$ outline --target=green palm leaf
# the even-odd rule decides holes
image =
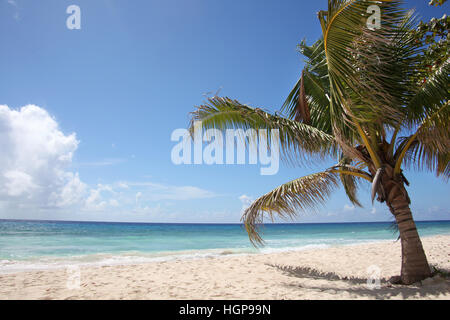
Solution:
[[[398,26],[404,23],[405,11],[401,9],[399,1],[366,1],[360,0],[346,1],[330,0],[328,12],[319,15],[324,35],[324,44],[330,80],[331,92],[330,114],[333,119],[334,127],[344,139],[352,142],[358,139],[349,124],[357,122],[363,125],[375,124],[380,118],[385,122],[397,122],[401,115],[397,109],[391,105],[395,103],[397,95],[393,94],[392,90],[386,90],[386,82],[392,74],[386,71],[392,71],[393,58],[398,47],[398,38],[396,34],[399,30]],[[377,30],[368,30],[367,23],[369,16],[367,10],[370,5],[377,5],[382,11],[381,28]]]
[[[434,70],[433,70],[431,74],[422,77],[416,87],[415,93],[409,101],[405,108],[406,118],[406,124],[409,128],[421,123],[427,115],[438,109],[440,104],[444,101],[448,101],[450,97],[449,91],[450,85],[449,77],[450,71],[450,58],[440,66]]]
[[[246,209],[242,219],[251,241],[255,245],[264,243],[259,232],[259,225],[264,221],[264,214],[268,214],[269,218],[273,220],[275,214],[284,219],[291,218],[298,214],[298,210],[313,209],[318,205],[324,203],[330,194],[338,186],[338,178],[337,173],[326,171],[306,176],[292,181],[282,185],[254,201],[250,207]]]
[[[306,63],[306,67],[303,69],[301,77],[294,86],[283,105],[281,110],[287,112],[289,119],[298,119],[298,111],[302,109],[300,102],[304,103],[305,99],[310,116],[307,123],[327,133],[332,134],[332,127],[331,120],[329,116],[329,106],[330,102],[329,97],[329,81],[323,45],[323,40],[319,40],[309,48],[303,41],[299,46],[301,51],[308,59]]]
[[[192,114],[192,118],[190,130],[193,130],[196,121],[201,121],[201,125],[203,129],[215,129],[224,130],[230,128],[237,128],[245,130],[250,129],[266,129],[268,137],[270,138],[272,130],[278,129],[283,158],[286,160],[296,164],[315,159],[325,159],[336,155],[338,147],[333,136],[309,125],[281,117],[277,115],[273,115],[258,108],[252,108],[229,98],[214,97],[209,99],[207,104],[199,106]]]
[[[439,109],[425,119],[414,134],[408,137],[404,137],[399,140],[399,146],[396,152],[395,158],[397,162],[396,168],[398,171],[403,162],[408,167],[414,166],[417,170],[425,168],[430,171],[434,171],[438,176],[442,175],[448,179],[450,171],[449,169],[450,151],[450,127],[447,125],[450,118],[450,104],[447,100]]]
[[[345,174],[339,174],[339,176],[347,196],[351,203],[359,207],[363,207],[362,206],[357,197],[358,181],[356,177],[356,176]],[[340,159],[339,165],[343,167],[350,165],[352,163],[352,159],[349,158],[344,156],[341,156],[341,161]]]

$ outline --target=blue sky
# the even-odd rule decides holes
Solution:
[[[284,182],[325,168],[327,162],[304,168],[295,168],[282,164],[278,175],[260,176],[259,166],[174,166],[169,155],[175,143],[169,140],[174,129],[187,127],[191,111],[204,101],[204,93],[221,89],[220,95],[235,98],[244,103],[272,111],[278,110],[297,79],[302,68],[302,59],[295,46],[305,37],[310,44],[322,34],[315,12],[326,8],[326,1],[218,1],[195,0],[191,1],[45,0],[0,0],[0,71],[0,131],[6,132],[0,140],[0,175],[0,218],[157,222],[238,222],[245,204]],[[418,220],[449,219],[449,186],[432,174],[408,172],[413,213]],[[299,222],[385,221],[393,220],[383,204],[370,205],[368,187],[360,195],[364,208],[353,208],[342,190],[335,192],[326,206],[301,216]],[[430,8],[425,0],[407,1],[406,7],[416,7],[422,18],[439,17],[449,8]],[[67,7],[73,3],[81,7],[81,30],[70,30],[66,27]]]

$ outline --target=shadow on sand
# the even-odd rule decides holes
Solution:
[[[301,279],[326,280],[330,282],[325,285],[318,286],[301,284],[285,284],[285,286],[292,288],[302,288],[319,291],[333,290],[338,295],[345,292],[351,295],[356,295],[360,298],[367,299],[387,299],[391,298],[400,299],[408,299],[406,298],[420,299],[430,295],[437,296],[441,294],[448,294],[450,291],[450,280],[439,277],[426,280],[424,284],[420,283],[411,286],[397,285],[392,285],[388,283],[387,279],[380,279],[380,287],[372,289],[368,288],[367,283],[367,279],[357,278],[342,277],[332,272],[321,272],[307,267],[266,264],[276,269],[288,276]]]

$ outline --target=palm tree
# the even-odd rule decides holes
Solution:
[[[203,129],[250,128],[268,129],[269,135],[272,129],[279,129],[282,158],[298,165],[310,161],[335,159],[336,165],[321,172],[296,179],[280,186],[257,199],[244,213],[242,218],[250,239],[255,246],[264,243],[258,230],[265,216],[273,219],[275,215],[285,218],[292,218],[302,211],[324,203],[332,191],[342,184],[349,199],[355,206],[361,206],[357,197],[357,190],[361,183],[367,181],[372,185],[372,198],[385,203],[394,217],[400,235],[402,251],[401,276],[396,279],[397,283],[410,284],[431,276],[431,272],[410,208],[410,200],[405,185],[410,185],[403,173],[403,167],[410,167],[431,171],[447,180],[450,175],[450,133],[448,126],[450,112],[449,101],[449,56],[431,70],[423,67],[423,46],[411,35],[416,22],[411,12],[401,9],[400,1],[329,0],[328,10],[317,13],[324,36],[310,47],[303,41],[299,46],[301,53],[307,58],[300,78],[291,92],[279,113],[272,114],[261,109],[249,107],[229,98],[213,97],[192,113],[191,129],[195,121],[201,121]],[[381,28],[372,30],[367,27],[367,7],[377,4],[381,10]]]

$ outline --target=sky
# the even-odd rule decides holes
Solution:
[[[238,223],[244,209],[253,200],[283,183],[323,169],[334,163],[315,163],[300,168],[281,163],[277,175],[260,175],[260,165],[174,165],[170,154],[176,143],[170,140],[175,129],[187,128],[190,118],[189,113],[220,89],[219,95],[234,98],[245,104],[274,112],[279,109],[299,76],[304,62],[295,47],[304,38],[310,44],[320,37],[321,31],[316,12],[326,9],[327,0],[305,1],[144,0],[127,1],[121,0],[0,0],[0,140],[0,218],[93,221],[207,223]],[[333,193],[326,205],[300,215],[296,222],[338,222],[393,221],[384,203],[371,205],[368,185],[359,193],[364,209],[352,206],[341,189]],[[445,220],[450,218],[450,186],[430,173],[407,171],[413,214],[417,220]],[[448,9],[448,4],[441,8],[430,8],[425,0],[406,1],[406,7],[415,8],[423,19],[442,16]],[[66,10],[71,4],[80,7],[80,29],[69,29],[66,22],[74,12]]]

